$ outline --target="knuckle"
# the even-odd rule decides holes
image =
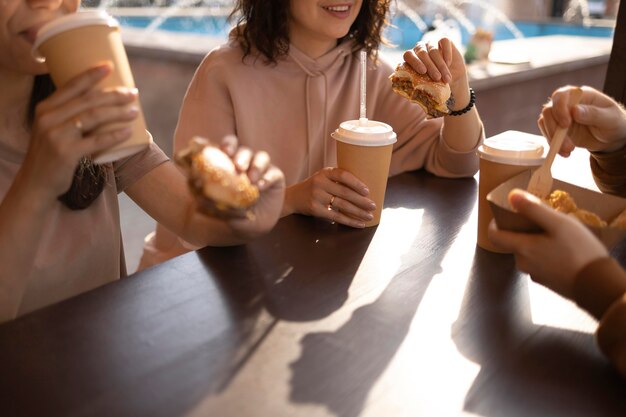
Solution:
[[[312,185],[314,189],[318,189],[324,181],[324,180],[323,176],[317,175],[316,175],[312,177]]]
[[[82,113],[81,115],[81,119],[83,123],[87,121],[100,122],[102,118],[103,114],[103,111],[97,108],[90,108]]]

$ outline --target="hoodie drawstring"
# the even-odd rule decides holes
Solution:
[[[313,136],[313,123],[320,122],[312,120],[311,109],[311,88],[310,84],[312,79],[321,76],[324,84],[324,93],[321,120],[323,131],[323,154],[322,163],[323,167],[327,167],[328,149],[328,144],[330,137],[328,130],[327,121],[328,116],[327,112],[328,106],[328,80],[325,71],[311,71],[294,56],[290,54],[290,58],[306,73],[305,88],[305,101],[307,130],[307,139],[306,137],[308,151],[307,166],[308,175],[312,175],[311,159],[314,152],[313,147],[315,143],[315,139]],[[344,55],[343,51],[340,51],[333,63],[338,59]]]

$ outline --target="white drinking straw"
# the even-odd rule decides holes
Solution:
[[[360,116],[359,123],[364,126],[367,122],[366,111],[366,64],[367,54],[366,50],[361,50],[360,53],[361,73],[360,86]]]

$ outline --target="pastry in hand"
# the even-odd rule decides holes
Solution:
[[[218,147],[212,144],[204,138],[194,137],[186,148],[176,154],[175,161],[186,172],[190,189],[195,197],[199,211],[205,214],[223,218],[242,217],[248,216],[250,208],[256,203],[259,197],[259,189],[251,183],[246,173],[238,172],[232,159]]]

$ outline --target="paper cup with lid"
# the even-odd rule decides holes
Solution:
[[[330,135],[336,140],[337,150],[337,163],[338,167],[350,172],[367,185],[370,192],[369,197],[376,205],[376,210],[372,213],[374,217],[371,221],[366,222],[366,227],[374,226],[379,224],[383,206],[393,146],[397,139],[396,134],[391,126],[381,122],[365,119],[342,122],[339,127]]]
[[[542,136],[511,130],[486,139],[478,151],[480,158],[477,241],[478,246],[489,251],[502,253],[503,251],[492,244],[487,235],[488,226],[493,216],[490,206],[487,201],[487,194],[499,185],[524,171],[531,171],[541,166],[545,158],[545,141]]]
[[[103,89],[122,86],[134,88],[135,84],[122,39],[118,22],[104,11],[83,11],[63,16],[48,23],[39,30],[32,52],[34,57],[46,64],[52,79],[57,87],[61,87],[74,77],[99,64],[110,63],[113,68],[111,74],[99,83],[99,87]],[[99,133],[114,130],[128,124],[132,129],[132,135],[128,140],[92,157],[95,163],[107,163],[135,153],[147,147],[152,142],[152,137],[146,129],[145,120],[138,101],[132,104],[139,107],[139,116],[132,121],[125,123],[111,123],[100,128]]]

